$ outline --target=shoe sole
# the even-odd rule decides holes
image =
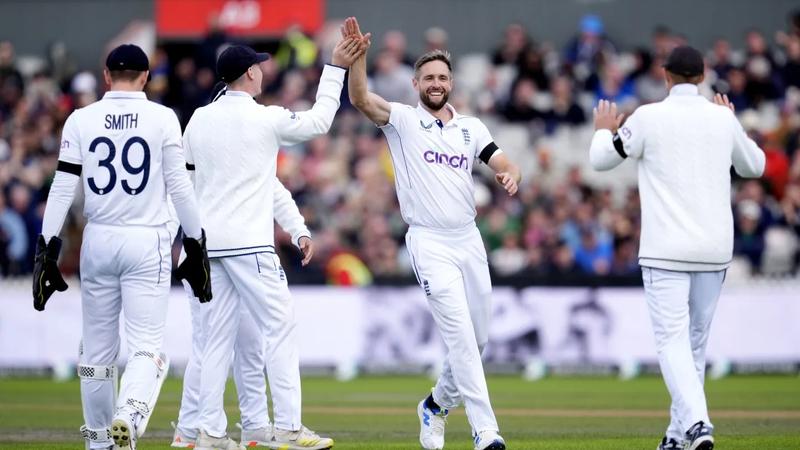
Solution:
[[[195,443],[178,441],[173,441],[170,446],[170,447],[177,448],[195,448]]]
[[[688,450],[713,450],[714,446],[714,442],[712,436],[705,436],[694,442],[688,447]]]
[[[308,447],[289,444],[283,443],[270,443],[268,448],[276,450],[327,450],[333,448],[334,444],[332,444],[325,446],[316,446]]]
[[[116,419],[112,421],[111,432],[111,437],[115,444],[122,449],[131,449],[131,427],[124,421],[120,419]]]
[[[495,441],[496,442],[493,442],[488,446],[483,449],[484,450],[506,450],[506,446],[504,443]]]

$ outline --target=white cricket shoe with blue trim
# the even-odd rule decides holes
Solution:
[[[449,410],[442,408],[437,413],[425,406],[426,397],[418,404],[418,414],[420,422],[420,443],[422,447],[427,450],[441,450],[444,446],[444,441],[446,418]]]
[[[505,440],[496,431],[490,430],[479,432],[474,438],[474,450],[506,450]]]

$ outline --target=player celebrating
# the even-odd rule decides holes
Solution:
[[[241,438],[242,446],[269,446],[273,444],[273,427],[269,420],[264,372],[266,366],[273,402],[274,426],[279,429],[291,429],[293,423],[300,423],[300,390],[290,389],[292,378],[283,381],[278,377],[287,371],[278,365],[282,362],[268,356],[278,353],[265,348],[264,336],[260,334],[257,326],[246,308],[241,308],[241,319],[235,343],[233,369],[241,416],[242,433]],[[205,340],[198,303],[190,299],[193,329],[192,334],[192,352],[183,378],[183,391],[179,416],[171,447],[190,448],[196,444],[199,414],[200,363]],[[302,265],[307,265],[313,255],[313,245],[310,233],[290,193],[276,177],[274,181],[274,207],[275,219],[281,227],[292,236],[292,241],[303,253]],[[187,288],[188,296],[193,297],[191,290]]]
[[[169,366],[169,360],[161,351],[170,284],[172,236],[167,227],[170,217],[167,201],[169,193],[187,237],[182,240],[188,257],[178,269],[180,276],[187,278],[200,301],[207,302],[211,297],[208,261],[195,198],[184,164],[179,123],[172,110],[147,100],[142,90],[149,76],[149,62],[144,52],[135,45],[120,45],[108,55],[104,77],[110,89],[100,101],[71,113],[64,126],[58,165],[44,214],[42,235],[38,237],[33,284],[34,307],[41,312],[53,291],[67,289],[56,264],[61,245],[58,235],[73,199],[78,182],[82,179],[85,196],[84,213],[88,220],[84,233],[81,254],[82,342],[78,367],[85,424],[81,429],[89,449],[134,448],[137,440],[144,432]],[[118,325],[121,308],[124,312],[129,356],[117,400],[115,363],[120,345]]]
[[[276,364],[269,376],[282,380],[282,387],[296,404],[292,409],[298,412],[296,419],[284,429],[276,426],[273,438],[274,444],[289,449],[302,448],[317,449],[330,448],[334,441],[318,436],[299,422],[300,401],[299,352],[295,329],[293,306],[284,275],[273,247],[273,192],[279,146],[296,144],[327,132],[338,108],[345,70],[365,49],[360,39],[342,39],[334,49],[331,62],[323,70],[315,103],[311,110],[295,113],[276,106],[263,107],[252,99],[262,91],[262,72],[259,64],[269,57],[244,46],[231,46],[221,54],[217,63],[217,73],[229,88],[219,100],[196,110],[186,129],[184,139],[188,167],[195,171],[195,187],[201,206],[201,216],[207,225],[212,271],[212,284],[217,294],[215,301],[201,307],[202,325],[206,340],[202,355],[199,398],[200,411],[197,449],[235,449],[240,447],[226,435],[227,421],[223,408],[223,395],[243,307],[251,314]]]
[[[717,94],[714,104],[699,95],[697,86],[704,78],[704,61],[698,50],[685,46],[673,50],[665,66],[669,95],[664,101],[639,107],[619,129],[622,117],[618,116],[615,104],[603,100],[595,110],[595,131],[590,150],[591,165],[597,170],[611,170],[630,156],[637,162],[642,213],[642,227],[639,259],[662,375],[672,398],[671,422],[658,449],[710,450],[714,448],[713,428],[709,418],[703,387],[705,367],[705,350],[711,323],[727,268],[732,259],[733,239],[733,222],[730,201],[730,169],[732,165],[741,177],[758,177],[764,172],[765,154],[746,134],[737,120],[728,99]]]
[[[420,441],[424,449],[441,449],[444,445],[445,419],[449,410],[464,402],[477,450],[505,448],[490,402],[481,360],[481,353],[488,340],[488,327],[491,310],[491,285],[485,249],[475,223],[474,186],[471,173],[474,160],[481,160],[497,172],[496,179],[511,196],[517,192],[521,172],[497,147],[484,124],[478,119],[458,114],[447,102],[453,84],[451,64],[447,52],[432,51],[419,58],[415,65],[414,88],[419,92],[420,102],[417,107],[389,102],[367,90],[366,57],[362,56],[353,64],[348,84],[351,103],[381,128],[386,136],[395,170],[397,194],[403,218],[409,225],[406,242],[418,280],[428,298],[432,312],[448,351],[443,371],[432,393],[419,403]],[[348,18],[343,29],[343,36],[369,40],[369,34],[362,36],[355,18]]]

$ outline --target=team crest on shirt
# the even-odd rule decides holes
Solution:
[[[471,141],[469,130],[466,128],[462,128],[461,130],[465,145],[469,145]]]
[[[432,129],[433,122],[432,122],[426,126],[422,120],[420,120],[420,125],[423,130],[429,133],[431,132],[431,127]]]

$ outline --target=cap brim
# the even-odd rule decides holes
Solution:
[[[269,53],[256,53],[256,62],[260,63],[268,60],[272,57],[271,56]]]

